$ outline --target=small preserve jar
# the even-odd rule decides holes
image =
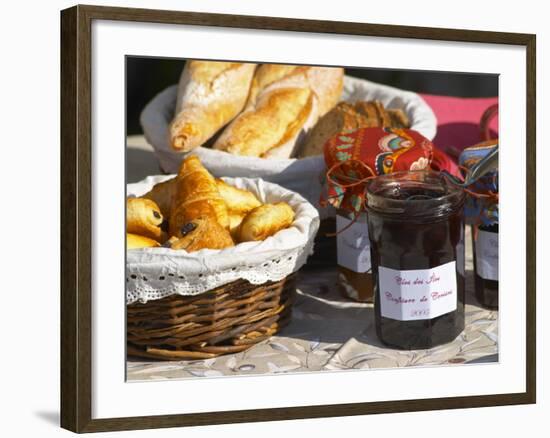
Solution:
[[[364,211],[358,213],[356,218],[353,214],[342,209],[338,209],[336,219],[337,241],[338,281],[338,287],[341,294],[356,301],[365,302],[373,302],[373,286],[371,268],[371,261],[370,242],[368,233],[367,216]]]
[[[473,247],[474,275],[474,284],[476,299],[483,306],[490,309],[497,310],[499,301],[498,292],[499,283],[498,279],[499,271],[498,267],[499,255],[499,213],[498,194],[499,190],[498,181],[498,166],[483,175],[468,187],[465,208],[466,221],[471,225],[471,231]],[[498,146],[498,139],[492,139],[464,149],[459,158],[459,164],[464,170],[471,169],[495,150]]]
[[[498,222],[493,224],[476,226],[472,224],[473,253],[474,259],[474,275],[475,293],[477,301],[483,306],[489,309],[494,310],[498,309],[498,292],[499,288],[498,275],[499,245]]]
[[[427,171],[401,172],[380,176],[370,181],[367,187],[367,207],[375,301],[375,320],[377,336],[386,345],[401,349],[422,349],[434,347],[454,340],[464,330],[464,305],[465,289],[464,266],[464,223],[463,208],[465,196],[463,190],[453,185],[439,173]]]

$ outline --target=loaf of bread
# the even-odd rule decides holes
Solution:
[[[306,140],[296,154],[299,157],[313,156],[322,154],[324,145],[331,137],[341,132],[349,131],[353,131],[357,129],[371,127],[382,127],[405,128],[409,128],[409,121],[405,113],[400,109],[386,110],[381,102],[376,101],[360,101],[353,104],[345,102],[341,102],[319,120],[315,126],[309,133]]]
[[[170,126],[170,140],[172,148],[179,151],[189,151],[207,141],[221,128],[233,119],[243,108],[247,100],[256,64],[203,61],[187,61],[179,82],[175,116]]]
[[[390,127],[404,129],[410,128],[410,122],[405,112],[401,109],[387,109],[387,113],[390,119]]]
[[[193,155],[183,160],[176,178],[176,183],[175,195],[170,217],[169,226],[170,236],[181,237],[181,227],[190,221],[199,217],[209,216],[213,216],[223,228],[229,230],[229,220],[226,203],[220,195],[215,179],[204,167],[197,156]]]
[[[318,119],[336,104],[341,94],[343,85],[343,69],[339,68],[280,65],[264,64],[257,69],[253,79],[249,98],[245,108],[222,133],[213,146],[216,149],[223,150],[234,154],[270,158],[287,158],[292,155],[296,146],[303,139],[304,133],[313,126]]]

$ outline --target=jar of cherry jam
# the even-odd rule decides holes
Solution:
[[[406,350],[430,348],[453,341],[464,330],[464,302],[465,290],[464,267],[464,223],[463,208],[465,197],[463,190],[453,185],[439,173],[428,171],[399,172],[374,178],[367,186],[367,208],[375,302],[375,320],[377,336],[387,346]]]

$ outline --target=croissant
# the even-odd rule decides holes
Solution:
[[[247,214],[231,213],[230,212],[229,217],[230,225],[229,230],[233,240],[237,241],[239,240],[240,226],[242,222],[246,215]]]
[[[217,131],[234,118],[243,108],[246,102],[256,64],[202,61],[189,61],[184,68],[179,83],[175,118],[170,127],[170,138],[172,147],[176,150],[189,151],[196,147],[201,145],[214,135]]]
[[[264,204],[256,208],[246,215],[241,224],[238,235],[240,242],[264,240],[268,237],[273,235],[279,231],[290,226],[294,220],[295,214],[291,207],[286,202],[281,202],[274,204]]]
[[[221,196],[224,200],[227,206],[227,208],[230,214],[238,215],[242,215],[261,205],[261,203],[252,192],[244,189],[240,189],[231,185],[220,179],[216,179],[216,183]]]
[[[178,238],[171,238],[171,249],[183,249],[189,252],[197,251],[204,248],[213,249],[221,249],[234,246],[234,243],[228,230],[220,225],[215,218],[213,210],[210,215],[206,215],[200,216],[189,221],[182,225],[178,231]]]
[[[169,226],[170,235],[180,237],[180,231],[181,227],[190,221],[201,216],[208,216],[218,221],[222,227],[229,229],[229,218],[226,203],[220,195],[215,179],[204,167],[197,156],[192,155],[186,158],[181,164],[176,181],[174,201],[170,217]]]
[[[160,209],[162,215],[166,218],[170,218],[171,207],[175,196],[176,182],[176,178],[172,178],[168,180],[160,183],[155,184],[151,190],[145,194],[140,198],[149,199],[156,203]]]
[[[126,204],[126,230],[127,232],[151,238],[159,242],[163,240],[163,233],[162,229],[163,221],[163,217],[157,204],[149,199],[135,198],[128,198]]]
[[[157,241],[144,236],[134,234],[130,233],[127,233],[126,236],[127,245],[127,249],[135,249],[149,247],[158,247],[161,245]]]

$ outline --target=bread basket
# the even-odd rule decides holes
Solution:
[[[258,158],[233,155],[223,151],[200,147],[191,151],[199,156],[202,162],[214,176],[246,177],[258,177],[281,185],[290,190],[296,191],[314,205],[318,205],[321,188],[320,176],[326,167],[322,155],[297,159]],[[344,88],[341,99],[350,102],[362,100],[379,100],[388,108],[403,108],[411,122],[411,128],[419,132],[425,137],[431,140],[435,137],[437,124],[433,111],[418,94],[345,75],[344,80]],[[185,155],[172,150],[168,141],[168,127],[173,117],[176,103],[177,85],[173,85],[156,95],[146,106],[142,112],[140,120],[146,139],[153,147],[162,169],[168,173],[177,172],[179,164]]]
[[[263,202],[287,202],[296,213],[292,226],[260,242],[247,242],[222,250],[203,250],[191,253],[164,248],[145,248],[127,251],[126,271],[127,329],[127,349],[128,355],[165,360],[201,359],[244,350],[274,334],[290,320],[297,272],[313,251],[314,238],[319,226],[318,211],[300,195],[275,184],[252,178],[222,178],[228,183],[251,191]],[[154,176],[127,187],[127,196],[141,196],[157,183],[172,176]]]

